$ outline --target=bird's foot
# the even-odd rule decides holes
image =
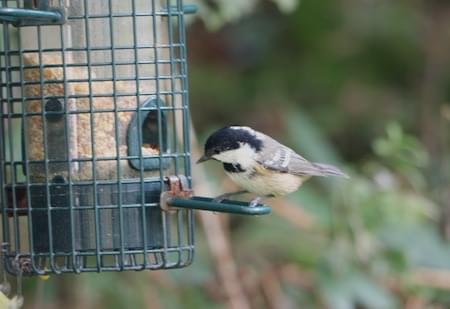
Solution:
[[[260,202],[264,198],[259,196],[254,198],[249,202],[249,207],[257,207]]]
[[[218,203],[220,203],[226,198],[221,195],[216,197],[213,199],[213,202]]]
[[[233,196],[242,194],[247,193],[248,193],[248,191],[242,190],[243,191],[238,191],[234,192],[226,193],[218,196],[213,199],[213,202],[220,203],[225,199],[226,199]]]
[[[258,206],[259,203],[265,198],[271,198],[276,197],[272,194],[267,194],[269,195],[259,196],[258,196],[252,199],[249,203],[249,207],[254,207]]]

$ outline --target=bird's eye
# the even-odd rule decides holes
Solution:
[[[215,149],[214,152],[215,154],[219,154],[220,152],[220,150],[219,149]]]

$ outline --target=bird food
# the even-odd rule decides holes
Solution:
[[[136,87],[134,83],[104,81],[91,83],[80,81],[88,77],[88,68],[68,67],[64,70],[61,56],[52,54],[43,54],[29,53],[24,55],[25,71],[24,69],[27,119],[24,129],[26,133],[26,151],[32,180],[36,182],[45,181],[46,169],[51,177],[57,175],[69,178],[69,167],[71,180],[110,179],[121,177],[130,178],[139,177],[139,171],[130,167],[128,163],[127,131],[130,122],[137,109],[137,96],[118,96],[115,103],[113,98],[105,95],[120,91],[133,92]],[[142,144],[141,151],[143,157],[160,156],[159,144]],[[48,98],[55,97],[53,101],[41,101],[40,96]],[[70,157],[70,168],[67,163],[58,163],[66,160]],[[68,145],[67,154],[60,149]],[[90,73],[91,80],[96,77]],[[45,161],[50,160],[46,168]],[[61,121],[54,121],[60,116]],[[115,113],[115,107],[119,112]],[[68,81],[65,85],[64,80]]]

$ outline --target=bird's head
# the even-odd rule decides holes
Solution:
[[[254,162],[254,158],[257,152],[261,151],[263,144],[263,136],[259,133],[248,127],[236,126],[229,126],[220,129],[211,134],[208,138],[205,144],[203,156],[196,162],[199,163],[212,159],[225,163],[239,164],[244,168],[250,165]]]

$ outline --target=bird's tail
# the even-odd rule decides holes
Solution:
[[[346,178],[350,178],[349,176],[336,167],[331,165],[319,163],[313,163],[313,165],[319,169],[323,177],[324,176],[334,176]]]

